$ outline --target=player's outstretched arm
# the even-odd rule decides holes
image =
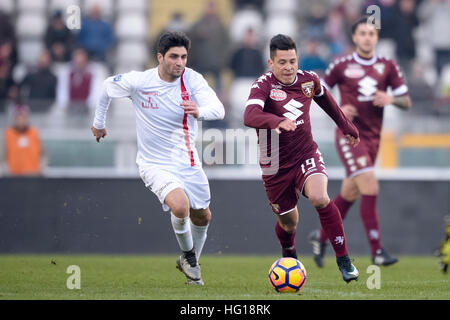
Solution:
[[[103,86],[98,103],[95,110],[95,114],[93,124],[91,128],[91,131],[95,137],[97,142],[99,143],[101,138],[104,138],[107,134],[105,126],[106,118],[106,114],[112,99],[108,96],[107,91],[105,86]]]
[[[347,137],[347,138],[351,144],[356,145],[359,141],[359,134],[358,129],[354,126],[352,122],[348,120],[337,104],[334,99],[329,92],[329,91],[324,88],[324,93],[320,96],[313,99],[333,120],[339,128]]]
[[[95,109],[95,114],[93,123],[91,130],[97,141],[100,142],[100,139],[105,137],[107,133],[105,128],[106,120],[106,114],[112,99],[113,98],[131,97],[137,86],[139,80],[142,73],[133,71],[125,74],[122,74],[107,78],[103,83],[102,90],[99,96],[99,99]]]
[[[244,115],[244,125],[254,128],[259,129],[276,129],[282,121],[286,119],[286,118],[276,116],[276,115],[268,112],[264,112],[261,106],[253,104],[248,104],[245,110]]]
[[[383,107],[391,104],[405,110],[409,110],[412,106],[412,102],[410,97],[408,94],[399,96],[393,96],[383,91],[379,90],[375,93],[373,102],[375,106],[379,107]]]

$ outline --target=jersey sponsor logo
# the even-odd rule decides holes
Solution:
[[[155,101],[152,101],[152,97],[157,96],[160,94],[156,91],[151,91],[153,92],[142,92],[142,94],[148,96],[148,101],[146,102],[142,102],[141,104],[142,108],[147,109],[160,109]]]
[[[281,85],[275,84],[271,84],[271,87],[274,89],[280,89],[283,87]]]
[[[383,75],[385,68],[385,64],[383,63],[377,63],[373,65],[373,68],[381,75]]]
[[[122,74],[120,74],[118,75],[113,78],[114,83],[115,82],[117,82],[121,80],[122,78]]]
[[[302,103],[297,101],[293,99],[292,99],[282,107],[289,111],[290,112],[287,112],[282,115],[289,119],[294,121],[304,113],[300,110],[299,110],[303,105]]]
[[[347,68],[344,71],[344,75],[349,78],[360,78],[364,76],[365,74],[365,72],[363,68],[358,64],[348,64]]]
[[[282,90],[276,89],[272,89],[270,92],[270,98],[276,101],[282,101],[286,99],[287,97],[287,93]]]
[[[358,101],[371,101],[373,100],[373,96],[378,89],[377,86],[378,82],[374,79],[369,76],[366,76],[358,82],[358,92],[363,95],[360,95],[357,97]]]
[[[311,98],[314,92],[314,81],[309,81],[301,84],[301,88],[303,93],[307,98]]]

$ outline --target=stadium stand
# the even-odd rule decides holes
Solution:
[[[153,47],[158,35],[168,24],[175,13],[181,13],[183,21],[188,29],[198,20],[209,0],[194,1],[106,0],[1,0],[0,10],[10,16],[15,28],[18,59],[11,73],[18,84],[31,68],[35,67],[39,56],[45,47],[43,39],[49,21],[56,10],[61,10],[66,20],[68,5],[80,6],[82,15],[86,15],[93,5],[99,5],[105,18],[113,27],[117,41],[104,62],[91,62],[98,88],[107,76],[132,70],[143,70],[156,64]],[[439,8],[430,1],[422,0],[415,9],[420,23],[412,32],[415,42],[416,52],[411,73],[407,80],[419,95],[414,108],[407,114],[393,108],[387,108],[385,122],[386,135],[379,168],[398,168],[424,165],[423,153],[432,152],[436,166],[449,168],[448,153],[449,147],[446,138],[434,139],[435,135],[449,135],[448,123],[450,112],[450,64],[444,64],[450,48],[433,30],[449,23],[441,18],[450,8],[450,4],[440,4]],[[291,34],[299,44],[299,55],[305,50],[309,35],[318,35],[321,58],[328,62],[351,49],[348,35],[335,39],[325,30],[331,18],[337,18],[343,30],[348,30],[355,17],[364,12],[367,1],[362,0],[344,1],[314,1],[277,0],[239,1],[217,0],[219,14],[227,29],[231,40],[230,50],[236,48],[242,40],[244,32],[250,27],[255,30],[265,61],[268,57],[267,43],[271,36],[278,33]],[[32,115],[31,122],[40,129],[43,141],[48,148],[49,166],[47,174],[61,174],[61,170],[70,169],[77,173],[86,173],[88,165],[110,168],[105,172],[135,174],[134,161],[134,114],[128,100],[113,101],[108,116],[109,142],[96,149],[89,131],[93,110],[81,120],[72,121],[58,105],[54,105],[46,114]],[[238,124],[239,115],[248,94],[252,79],[235,78],[227,65],[222,71],[222,82],[225,89],[221,96],[227,109],[227,126]],[[314,134],[326,158],[327,166],[332,168],[340,166],[329,131],[334,125],[325,115],[321,109],[313,106],[311,112]],[[396,59],[396,42],[391,38],[383,36],[378,45],[378,54]],[[59,76],[68,67],[66,63],[53,63],[52,71]],[[3,129],[11,120],[10,109],[0,116],[0,123]],[[91,153],[92,157],[85,157],[81,160],[73,160],[73,155]],[[424,140],[407,138],[411,135],[433,135]],[[75,36],[79,31],[71,30]]]

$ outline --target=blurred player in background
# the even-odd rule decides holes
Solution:
[[[207,120],[224,119],[224,106],[200,73],[186,67],[188,53],[190,46],[190,40],[185,34],[176,32],[166,32],[159,38],[157,58],[160,66],[141,72],[133,71],[106,79],[96,111],[92,131],[98,142],[107,134],[105,126],[106,113],[112,98],[128,97],[132,99],[136,115],[137,141],[138,146],[137,163],[141,177],[147,187],[156,195],[163,206],[164,211],[171,210],[171,221],[179,246],[183,253],[177,260],[177,268],[186,275],[188,284],[204,285],[198,260],[207,236],[207,230],[211,217],[209,184],[197,152],[195,144],[198,129],[197,120]]]
[[[349,282],[358,278],[358,271],[351,262],[347,251],[344,230],[339,210],[329,198],[327,191],[328,180],[325,165],[319,149],[312,136],[309,111],[312,100],[316,101],[321,108],[331,117],[343,132],[350,145],[357,145],[359,141],[358,130],[344,115],[328,91],[321,85],[319,77],[313,72],[299,70],[296,44],[289,36],[277,35],[271,39],[269,64],[271,71],[264,74],[256,80],[252,86],[244,114],[244,125],[257,129],[260,148],[269,150],[271,154],[279,154],[277,172],[269,172],[260,157],[260,162],[264,186],[273,211],[278,217],[275,227],[276,234],[281,244],[283,257],[297,258],[295,246],[295,235],[299,217],[297,207],[299,191],[306,196],[318,212],[321,224],[331,241],[337,257],[337,263],[345,281]],[[272,145],[271,138],[267,138],[267,147],[261,140],[262,129],[272,129],[271,134],[279,133],[279,146]]]
[[[352,26],[352,38],[357,50],[349,55],[331,63],[325,73],[322,84],[329,89],[338,84],[341,98],[341,109],[347,118],[351,120],[360,132],[361,143],[353,149],[347,141],[343,132],[337,127],[335,141],[337,150],[346,171],[346,178],[343,180],[340,193],[334,201],[344,219],[349,209],[356,200],[361,197],[360,213],[370,246],[373,264],[389,266],[399,260],[389,254],[381,245],[379,222],[376,204],[379,188],[374,168],[378,151],[382,126],[384,106],[393,105],[405,110],[410,109],[412,104],[408,94],[408,90],[398,66],[391,60],[375,55],[375,49],[378,39],[378,31],[373,24],[367,24],[367,18],[362,18]],[[326,230],[314,231],[308,236],[313,246],[314,260],[318,266],[322,268],[327,239]],[[386,91],[389,86],[392,90],[389,95]]]

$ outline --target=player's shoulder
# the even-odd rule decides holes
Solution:
[[[377,55],[377,59],[376,63],[380,63],[385,64],[385,65],[398,71],[400,71],[397,63],[395,60],[388,56],[383,55],[379,55],[378,57]]]
[[[314,80],[312,81],[320,80],[320,79],[319,75],[315,72],[311,70],[306,70],[298,69],[297,72],[297,76],[299,80],[299,81],[303,82],[304,81],[309,81]]]
[[[125,73],[118,73],[108,78],[107,80],[110,80],[115,83],[119,83],[123,81],[131,82],[136,83],[143,80],[144,77],[149,75],[148,71],[151,70],[150,68],[149,70],[141,71],[132,70]]]
[[[201,85],[207,83],[206,80],[202,74],[191,68],[187,67],[186,66],[183,75],[183,81],[187,84],[185,85],[196,87],[194,86]]]
[[[253,88],[258,89],[265,89],[271,87],[271,82],[272,84],[275,80],[271,71],[267,71],[258,77],[252,84],[252,90]]]
[[[329,64],[325,72],[326,75],[330,74],[333,70],[343,68],[345,68],[347,64],[353,61],[354,63],[354,58],[352,54],[349,54],[336,58],[331,62]]]
[[[204,79],[204,76],[199,72],[191,68],[187,67],[186,66],[183,75],[183,77],[186,79],[193,80]]]

